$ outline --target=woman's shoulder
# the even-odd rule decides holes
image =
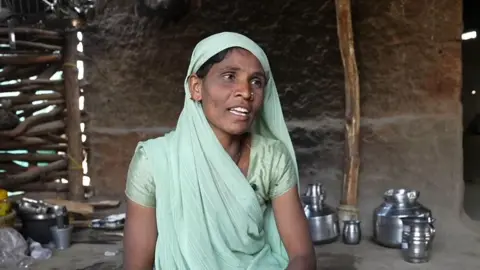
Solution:
[[[270,152],[277,154],[284,153],[288,153],[288,149],[287,148],[283,142],[279,140],[274,138],[270,138],[259,134],[253,134],[254,145],[257,149],[261,149],[270,150]]]
[[[160,136],[139,141],[137,145],[137,149],[142,149],[142,151],[148,151],[161,149],[168,145],[169,141],[174,133],[174,131],[172,131]]]
[[[266,188],[265,192],[264,192],[267,198],[272,199],[283,194],[291,188],[296,185],[297,181],[294,164],[292,158],[288,149],[284,143],[277,139],[255,134],[253,137],[255,149],[254,150],[252,169],[252,181],[257,181],[261,186]]]

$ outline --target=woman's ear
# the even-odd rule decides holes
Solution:
[[[202,79],[201,79],[195,74],[194,74],[190,76],[188,81],[189,85],[189,89],[191,97],[192,100],[197,101],[201,101],[202,99]]]

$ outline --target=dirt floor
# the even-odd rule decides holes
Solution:
[[[471,229],[479,224],[470,224],[468,228],[465,224],[459,221],[437,231],[437,236],[434,241],[431,262],[423,264],[411,264],[404,261],[399,250],[384,248],[372,243],[369,239],[371,234],[364,231],[365,238],[360,245],[354,246],[344,245],[339,241],[335,243],[316,247],[318,263],[318,269],[327,270],[414,270],[480,270],[480,234]],[[100,231],[87,229],[75,233],[74,240],[79,241],[91,240],[96,241],[110,241],[110,244],[99,243],[93,244],[77,243],[72,245],[69,249],[62,251],[55,251],[50,259],[42,261],[37,261],[28,269],[43,270],[107,270],[122,269],[122,238],[117,236],[106,236]],[[104,214],[124,212],[124,204],[119,207]],[[0,269],[19,269],[17,268],[1,268]]]
[[[417,269],[426,270],[480,270],[480,237],[465,233],[453,234],[447,239],[439,239],[435,242],[431,262],[423,264],[412,264],[405,262],[402,258],[399,250],[382,248],[372,243],[366,239],[358,246],[348,246],[338,242],[331,244],[317,247],[318,269],[335,270],[389,270],[396,269],[413,270]],[[122,261],[121,242],[115,245],[87,244],[76,244],[66,251],[56,252],[51,259],[44,261],[39,261],[30,269],[47,270],[52,269],[93,270],[105,270],[122,269]],[[106,251],[119,252],[114,256],[105,256]]]

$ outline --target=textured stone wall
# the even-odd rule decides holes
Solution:
[[[94,184],[100,193],[119,194],[123,192],[128,161],[138,140],[159,135],[173,126],[183,103],[183,81],[192,49],[200,39],[213,33],[226,30],[243,32],[263,46],[269,56],[297,153],[303,184],[319,180],[327,186],[329,203],[337,205],[343,174],[343,142],[344,81],[337,41],[334,1],[289,1],[285,0],[245,1],[229,1],[211,0],[205,2],[200,12],[195,12],[175,26],[159,30],[159,24],[136,18],[125,8],[110,8],[98,19],[95,31],[85,37],[85,53],[96,60],[86,64],[88,69],[87,76],[91,84],[86,95],[86,108],[92,119],[89,127],[91,144],[90,169]],[[422,200],[445,220],[452,220],[462,198],[461,141],[461,110],[459,93],[461,81],[461,49],[458,40],[461,29],[461,0],[437,0],[415,1],[384,0],[380,1],[356,1],[354,15],[355,35],[361,83],[362,135],[361,153],[360,198],[361,212],[368,230],[372,211],[381,202],[383,191],[393,187],[407,187],[420,189]]]
[[[362,211],[365,217],[378,202],[381,191],[388,188],[405,186],[419,189],[422,193],[421,200],[436,213],[440,230],[455,222],[463,195],[461,132],[462,128],[460,95],[461,85],[461,45],[459,39],[462,27],[461,1],[390,1],[357,1],[355,19],[360,71],[361,75],[363,139],[360,198]]]

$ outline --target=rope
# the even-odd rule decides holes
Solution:
[[[73,68],[78,69],[77,65],[73,63],[71,63],[67,62],[62,65],[65,67],[69,67]]]
[[[72,156],[68,154],[69,161],[70,160],[73,164],[74,166],[70,167],[72,168],[68,168],[71,170],[83,170],[83,167],[81,163],[76,161],[73,157],[70,157]]]

